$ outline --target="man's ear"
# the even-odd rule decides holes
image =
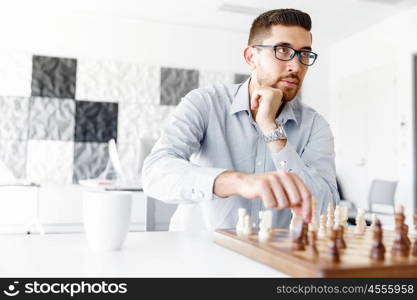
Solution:
[[[249,46],[244,49],[244,56],[245,60],[249,66],[250,66],[252,70],[256,67],[254,59],[254,53],[255,49],[252,47]]]

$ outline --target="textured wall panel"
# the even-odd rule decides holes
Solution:
[[[76,184],[79,180],[86,179],[95,178],[99,176],[104,170],[109,160],[108,149],[108,143],[75,143],[74,152],[74,167],[73,180]]]
[[[0,109],[1,113],[0,122],[0,139],[26,140],[28,135],[28,126],[29,104],[29,98],[25,97],[10,97],[0,96]]]
[[[75,142],[106,142],[113,138],[117,138],[118,105],[117,103],[108,103],[85,101],[76,101],[75,130]]]
[[[94,101],[104,101],[131,102],[147,104],[158,104],[160,93],[160,69],[158,66],[133,64],[111,61],[100,61],[78,60],[76,99],[80,99]]]
[[[31,94],[32,63],[32,55],[25,53],[8,52],[2,51],[0,54],[0,95],[13,96],[30,96]]]
[[[9,169],[18,178],[26,178],[26,141],[6,140],[0,139],[0,159]]]
[[[140,144],[140,139],[135,143],[118,143],[117,146],[118,151],[123,170],[125,173],[127,178],[132,179],[140,177],[140,165],[143,161],[142,148]]]
[[[141,138],[136,141],[131,143],[118,143],[117,147],[119,154],[122,166],[128,178],[140,178],[144,160],[148,156],[152,149],[157,139],[149,138]]]
[[[196,70],[192,70],[172,68],[161,68],[161,94],[160,105],[176,105],[180,102],[181,98],[187,94],[190,91],[198,87],[199,77],[199,72]]]
[[[175,107],[173,106],[145,105],[145,106],[129,103],[120,103],[119,106],[118,142],[123,143],[128,143],[137,141],[140,137],[152,137],[154,138],[159,137],[160,131]]]
[[[50,97],[57,98],[64,98],[75,99],[76,70],[77,68],[77,61],[74,59],[40,56],[33,56],[32,86],[32,96]]]
[[[74,150],[74,142],[53,141],[29,140],[27,150],[27,175],[29,179],[37,182],[48,183],[53,183],[70,184],[72,181],[73,167],[72,169]]]
[[[246,81],[250,76],[249,74],[234,74],[234,83],[241,83]]]
[[[199,73],[199,87],[206,87],[215,84],[225,84],[225,85],[234,83],[234,74],[232,73],[211,71],[201,70]]]
[[[74,137],[75,115],[75,101],[71,99],[45,98],[37,97],[32,97],[30,103],[30,126],[29,130],[31,139],[39,139],[56,140],[73,141]]]

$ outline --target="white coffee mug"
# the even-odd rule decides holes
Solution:
[[[131,217],[132,197],[132,192],[127,192],[92,190],[83,190],[83,211],[84,227],[88,244],[93,251],[111,251],[120,250],[126,237],[129,227]]]

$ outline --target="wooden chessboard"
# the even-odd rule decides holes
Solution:
[[[417,257],[410,256],[405,258],[395,258],[391,256],[391,248],[394,237],[394,231],[383,230],[384,235],[383,239],[386,250],[385,255],[385,260],[380,262],[375,262],[369,258],[370,251],[372,243],[372,230],[368,228],[364,234],[359,236],[354,234],[354,227],[348,227],[344,235],[347,247],[346,249],[340,250],[340,262],[335,263],[330,260],[327,255],[327,239],[317,239],[317,248],[320,254],[315,258],[309,257],[308,251],[295,251],[291,250],[291,238],[287,229],[274,229],[272,239],[267,242],[259,242],[257,232],[249,236],[238,236],[235,230],[216,230],[214,234],[214,241],[218,244],[265,264],[280,271],[296,277],[417,277]]]

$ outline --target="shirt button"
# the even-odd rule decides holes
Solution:
[[[261,161],[258,161],[257,164],[259,167],[261,165]]]
[[[287,162],[288,161],[283,160],[285,161],[280,161],[279,163],[280,167],[284,168],[285,166],[286,168]]]
[[[201,190],[199,193],[200,198],[203,199],[204,198],[204,194]]]

